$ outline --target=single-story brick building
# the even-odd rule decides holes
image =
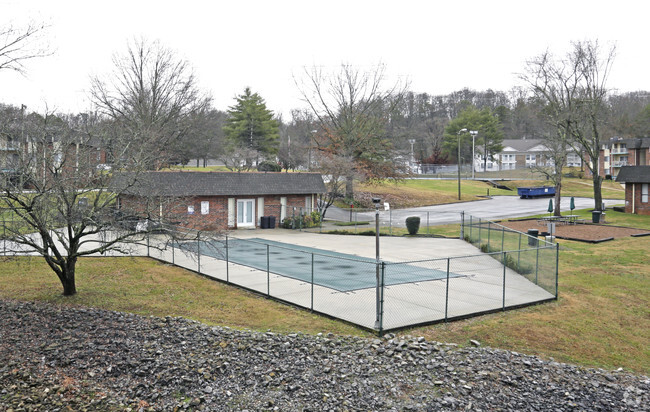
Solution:
[[[183,226],[200,230],[219,230],[260,227],[261,216],[274,216],[278,227],[285,217],[302,212],[309,213],[315,209],[318,194],[326,191],[321,175],[314,173],[290,173],[186,172],[146,172],[137,177],[133,185],[121,191],[118,200],[118,207],[125,210],[138,211],[146,211],[152,219],[159,218],[169,221],[174,221]]]
[[[649,189],[650,183],[650,166],[623,166],[620,170],[615,181],[625,183],[625,211],[628,213],[650,215]]]

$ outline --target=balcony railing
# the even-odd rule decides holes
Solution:
[[[613,162],[612,163],[612,167],[618,167],[627,166],[629,165],[628,161],[615,161]]]
[[[617,149],[613,149],[611,150],[611,154],[615,155],[620,154],[628,154],[628,150],[625,148],[619,148]]]

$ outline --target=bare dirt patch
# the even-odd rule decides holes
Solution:
[[[576,224],[556,224],[555,231],[555,237],[562,239],[577,240],[589,242],[598,242],[622,237],[650,235],[650,230],[588,223],[580,223]],[[538,229],[540,234],[548,234],[547,222],[540,223],[537,219],[526,219],[528,220],[507,221],[499,222],[502,226],[525,233],[530,229]]]

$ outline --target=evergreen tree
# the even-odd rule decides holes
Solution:
[[[242,95],[236,96],[236,104],[230,107],[228,111],[228,115],[224,127],[224,131],[228,139],[232,149],[245,148],[265,156],[277,154],[279,143],[279,128],[278,123],[273,117],[273,112],[267,109],[264,99],[256,93],[252,93],[248,86]],[[252,159],[246,159],[249,165]]]
[[[479,131],[475,144],[477,153],[486,153],[485,161],[489,158],[493,160],[493,156],[501,151],[503,148],[501,144],[503,140],[502,126],[497,116],[487,107],[479,110],[475,106],[471,105],[465,109],[445,127],[443,151],[449,158],[457,162],[458,141],[460,137],[461,153],[461,158],[465,163],[470,161],[472,153],[472,137],[468,132],[458,133],[463,129]]]

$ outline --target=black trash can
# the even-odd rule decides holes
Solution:
[[[267,216],[262,216],[261,219],[260,225],[261,229],[268,229],[269,227],[269,217]]]
[[[527,232],[528,236],[529,234],[528,241],[528,245],[534,247],[538,246],[538,240],[537,238],[539,234],[539,230],[537,229],[529,229]]]
[[[269,221],[268,226],[268,228],[273,229],[276,227],[276,217],[274,216],[268,216]]]
[[[601,211],[594,210],[593,212],[592,210],[592,222],[595,223],[599,223],[600,221]]]

